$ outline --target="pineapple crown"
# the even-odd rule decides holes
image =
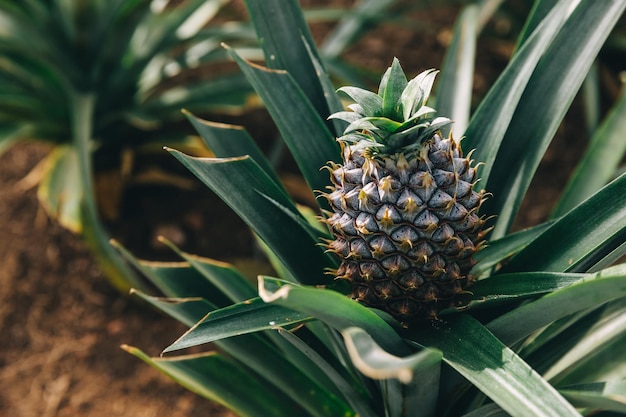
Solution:
[[[348,86],[337,89],[351,98],[355,103],[348,106],[351,111],[343,111],[332,114],[329,118],[343,120],[350,123],[338,141],[353,144],[357,149],[365,148],[374,154],[381,153],[392,153],[399,150],[408,151],[419,148],[424,141],[430,138],[442,128],[452,123],[450,119],[443,117],[434,117],[435,109],[426,106],[434,81],[438,71],[433,69],[426,70],[409,81],[400,65],[399,60],[395,57],[392,64],[384,73],[379,86],[378,94],[356,87]]]

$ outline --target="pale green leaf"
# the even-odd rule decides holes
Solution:
[[[415,373],[423,369],[427,369],[440,363],[442,357],[441,353],[436,350],[429,349],[401,358],[393,355],[382,349],[367,332],[360,328],[356,327],[347,327],[342,332],[346,346],[352,360],[358,370],[370,378],[375,379],[388,379],[395,378],[405,384],[409,383],[413,380]]]
[[[43,206],[52,217],[58,220],[61,225],[75,233],[79,233],[83,230],[81,207],[83,196],[82,182],[79,174],[78,155],[73,147],[61,145],[55,148],[47,157],[45,163],[43,177],[38,188],[38,197]]]
[[[454,137],[460,139],[467,128],[471,110],[476,47],[478,33],[477,18],[479,10],[476,5],[469,5],[463,9],[455,25],[452,41],[447,49],[442,68],[437,94],[436,107],[439,115],[450,118],[454,123],[450,129],[444,129],[442,132],[445,137],[451,129]]]
[[[362,108],[365,116],[373,117],[380,116],[382,108],[383,100],[379,95],[368,90],[356,87],[349,86],[345,86],[338,89],[337,91],[346,95]]]

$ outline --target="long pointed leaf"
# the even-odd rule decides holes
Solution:
[[[538,165],[601,47],[626,7],[626,3],[620,0],[606,1],[600,2],[583,2],[574,10],[537,67],[521,99],[493,165],[486,187],[495,196],[485,202],[485,212],[498,213],[493,235],[497,237],[503,235],[511,225]]]
[[[207,301],[199,297],[191,298],[169,298],[153,297],[137,290],[133,290],[130,292],[171,317],[189,327],[191,327],[205,316],[211,311],[217,308]]]
[[[522,94],[537,65],[553,38],[563,25],[569,0],[561,0],[540,26],[541,30],[537,30],[514,57],[483,100],[473,116],[465,133],[466,138],[464,144],[465,149],[475,149],[474,159],[485,164],[479,169],[481,178],[488,179],[497,153]],[[486,180],[476,184],[480,187],[486,186]]]
[[[588,270],[596,263],[622,245],[626,239],[626,184],[626,173],[609,184],[576,208],[558,220],[512,259],[509,263],[502,268],[502,272],[539,270],[546,271],[562,271],[583,272]]]
[[[595,410],[607,410],[622,414],[626,414],[626,381],[622,380],[600,382],[571,386],[559,391],[574,404],[579,407]]]
[[[309,345],[290,332],[285,330],[279,329],[280,334],[287,340],[295,346],[312,361],[317,371],[323,371],[330,382],[335,385],[339,391],[356,412],[358,416],[369,417],[376,417],[375,413],[364,400],[353,386],[335,369]]]
[[[474,259],[479,262],[472,268],[472,274],[478,276],[495,266],[509,257],[520,251],[524,248],[532,241],[546,230],[554,222],[546,222],[537,226],[504,236],[504,237],[489,242],[488,246],[474,254]]]
[[[572,175],[551,217],[559,217],[572,209],[610,181],[616,173],[619,164],[626,152],[626,141],[623,134],[626,130],[626,88],[623,88],[621,94],[616,103],[592,139],[589,149],[585,153],[583,158]]]
[[[206,398],[219,403],[232,410],[241,416],[258,417],[284,417],[302,415],[303,410],[264,382],[252,377],[248,370],[236,363],[215,352],[199,355],[192,355],[174,358],[151,358],[143,352],[136,348],[124,345],[122,348],[165,374],[186,388]],[[276,404],[282,405],[277,408]]]
[[[270,277],[259,277],[259,294],[267,303],[274,303],[307,314],[324,322],[331,327],[340,331],[353,326],[362,327],[386,350],[392,353],[401,355],[409,352],[407,346],[403,343],[394,329],[383,319],[371,310],[333,290],[287,285]]]
[[[310,316],[281,306],[268,304],[257,298],[211,312],[177,340],[165,349],[165,353],[205,344],[235,336],[273,329],[282,326],[292,326],[310,320]]]
[[[626,296],[626,265],[622,264],[590,275],[586,278],[570,286],[553,292],[535,301],[523,305],[510,312],[503,315],[487,324],[488,328],[501,340],[509,346],[525,338],[535,331],[547,325],[571,314],[598,306],[605,302]]]
[[[258,146],[243,127],[239,126],[216,123],[201,119],[188,112],[184,111],[185,115],[203,139],[209,148],[214,152],[217,157],[222,158],[239,157],[249,155],[264,171],[269,176],[274,180],[276,184],[282,184],[271,165]]]
[[[444,135],[452,130],[453,136],[459,139],[466,130],[470,116],[475,60],[476,45],[478,33],[477,23],[478,9],[477,5],[470,5],[464,8],[455,25],[452,43],[448,46],[442,67],[437,94],[436,108],[439,116],[447,117],[455,123],[449,128],[443,130]]]
[[[297,217],[299,214],[291,199],[273,182],[253,160],[248,157],[223,159],[207,158],[193,158],[171,149],[172,154],[224,200],[273,250],[283,263],[300,282],[314,284],[328,281],[324,269],[333,267],[334,263],[302,225],[286,214],[271,201],[277,202],[282,206],[292,211]]]
[[[564,273],[534,272],[527,272],[523,273],[516,273],[496,275],[490,277],[479,281],[470,288],[469,305],[473,307],[479,307],[496,306],[502,303],[514,301],[519,301],[523,299],[537,297],[564,288],[585,278],[586,274]],[[459,300],[464,299],[460,296]]]
[[[467,315],[459,315],[422,332],[417,330],[411,334],[410,339],[422,346],[435,347],[443,352],[443,360],[464,376],[513,417],[538,417],[547,416],[560,417],[581,415],[554,388],[543,379],[527,364],[508,348],[482,325]]]
[[[323,120],[328,115],[321,115],[316,111],[293,79],[290,73],[278,70],[270,70],[247,62],[232,50],[229,50],[263,101],[291,152],[308,184],[312,190],[321,191],[325,190],[329,183],[327,174],[319,170],[331,161],[337,161],[340,157],[339,146]],[[315,146],[310,145],[315,142]]]
[[[269,68],[285,70],[291,75],[312,106],[315,113],[325,119],[330,113],[319,77],[326,74],[318,73],[311,59],[310,52],[319,61],[312,36],[297,0],[246,0],[245,2],[255,28],[266,58],[266,64]],[[310,49],[306,50],[309,44]]]
[[[544,373],[544,377],[556,384],[567,379],[569,375],[577,372],[580,367],[584,368],[586,362],[593,363],[602,362],[605,354],[603,351],[610,355],[611,347],[619,343],[617,352],[614,355],[617,359],[622,350],[621,347],[626,336],[626,306],[622,303],[621,307],[616,309],[601,319],[585,332],[584,336],[579,340],[575,346],[566,353],[559,359]],[[601,360],[596,362],[596,358]]]
[[[231,265],[226,263],[204,258],[184,252],[177,247],[171,242],[161,238],[161,240],[171,248],[199,273],[219,289],[234,302],[240,302],[254,297],[257,295],[255,287]]]

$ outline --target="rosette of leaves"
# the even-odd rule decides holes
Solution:
[[[494,214],[488,247],[478,252],[472,272],[479,278],[466,295],[465,308],[441,310],[437,318],[406,328],[382,311],[364,306],[346,296],[350,290],[325,272],[337,268],[338,262],[319,242],[332,236],[312,211],[296,206],[253,141],[242,128],[211,123],[188,114],[188,118],[218,157],[196,158],[171,149],[171,153],[222,198],[250,225],[273,263],[277,276],[259,276],[256,287],[231,265],[185,253],[166,241],[185,261],[167,265],[139,261],[124,252],[166,297],[136,294],[191,328],[163,352],[168,353],[211,342],[215,349],[208,353],[152,358],[130,345],[124,348],[197,393],[222,404],[241,416],[551,416],[616,415],[626,413],[626,357],[622,346],[626,339],[626,264],[618,263],[626,250],[626,175],[615,176],[620,158],[605,155],[623,152],[625,98],[622,94],[598,129],[566,192],[550,220],[513,234],[510,230],[537,167],[607,37],[626,8],[623,1],[536,1],[511,61],[473,112],[468,99],[480,9],[469,5],[460,16],[438,88],[437,109],[459,122],[464,149],[475,149],[473,159],[481,162],[478,185],[494,195],[484,203],[485,212]],[[328,174],[319,168],[341,160],[337,141],[346,125],[326,118],[343,107],[326,77],[296,1],[249,1],[247,5],[266,56],[267,68],[249,64],[234,49],[228,49],[269,110],[311,190],[324,190],[329,184]],[[321,198],[319,212],[328,209]]]
[[[172,143],[171,125],[184,119],[180,113],[182,106],[198,112],[241,112],[253,91],[248,82],[237,70],[224,66],[226,55],[220,45],[224,40],[237,45],[255,47],[254,31],[247,24],[223,21],[214,23],[216,16],[229,2],[225,0],[193,0],[172,4],[168,1],[110,1],[88,0],[53,1],[38,0],[22,1],[0,0],[0,151],[19,140],[51,142],[54,147],[38,171],[40,177],[38,194],[46,210],[65,227],[84,236],[114,284],[123,291],[140,283],[111,249],[105,232],[98,217],[94,186],[94,167],[120,167],[123,153],[138,152],[147,147]],[[174,143],[184,142],[186,138],[179,136]],[[108,182],[123,182],[119,177]]]

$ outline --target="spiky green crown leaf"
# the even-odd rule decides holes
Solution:
[[[347,107],[352,111],[343,111],[332,114],[330,118],[343,120],[349,123],[342,137],[337,139],[341,142],[353,144],[358,148],[368,148],[374,153],[389,153],[414,150],[440,129],[452,123],[450,119],[443,117],[435,117],[436,110],[426,105],[436,76],[439,71],[432,69],[426,70],[408,82],[398,60],[394,58],[392,65],[384,73],[379,86],[378,94],[356,87],[343,87],[338,90],[351,98],[355,103]]]

